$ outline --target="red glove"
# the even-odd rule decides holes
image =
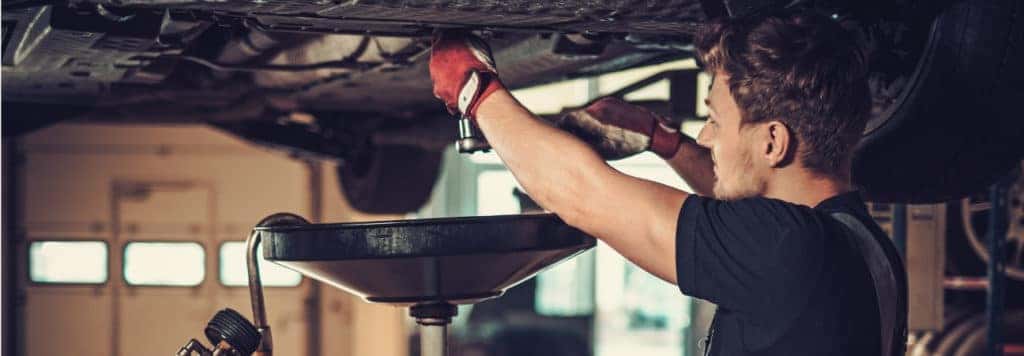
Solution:
[[[475,120],[476,109],[485,98],[499,89],[504,88],[498,77],[489,46],[480,38],[464,31],[445,31],[435,35],[433,42],[429,67],[431,78],[434,84],[434,95],[443,101],[451,114],[458,113]]]
[[[605,159],[613,160],[628,157],[649,150],[666,159],[673,157],[680,146],[681,134],[668,120],[642,107],[634,105],[613,97],[606,97],[597,100],[582,110],[571,111],[563,116],[555,123],[561,128],[577,136],[592,146]]]

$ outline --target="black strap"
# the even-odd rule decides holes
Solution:
[[[897,275],[893,264],[899,262],[894,262],[884,248],[881,242],[867,228],[862,222],[852,215],[844,212],[833,212],[832,217],[848,228],[853,234],[847,234],[850,245],[862,255],[873,281],[879,309],[879,319],[881,330],[881,356],[899,356],[903,354],[906,334],[905,303]]]

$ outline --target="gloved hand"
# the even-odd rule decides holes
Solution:
[[[613,97],[606,97],[597,100],[583,109],[575,110],[565,114],[555,121],[556,126],[573,134],[589,144],[606,160],[615,160],[625,158],[649,150],[667,159],[675,155],[681,140],[681,133],[670,125],[666,119],[642,107],[634,105]]]
[[[464,31],[443,31],[434,36],[429,66],[430,74],[434,84],[434,95],[443,101],[451,114],[460,114],[475,120],[476,110],[483,99],[503,87],[498,77],[489,46],[481,38]]]

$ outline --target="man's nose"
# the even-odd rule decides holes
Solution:
[[[706,148],[711,148],[711,135],[706,124],[701,130],[698,135],[696,139],[697,144]]]

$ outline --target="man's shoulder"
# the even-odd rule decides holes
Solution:
[[[691,196],[684,204],[680,217],[680,226],[692,225],[705,226],[712,231],[742,233],[762,241],[773,236],[777,237],[818,239],[829,232],[828,214],[810,207],[777,199],[762,197],[754,197],[728,201],[696,196]]]
[[[732,211],[743,213],[751,211],[755,211],[768,213],[783,212],[794,212],[798,213],[799,217],[810,217],[815,215],[812,211],[816,209],[807,206],[779,199],[764,197],[751,197],[734,200],[721,200],[702,196],[692,195],[687,199],[686,204],[691,204],[703,206],[709,209]]]
[[[854,191],[835,196],[820,203],[815,210],[827,217],[833,225],[837,225],[845,233],[851,233],[862,228],[877,238],[888,240],[888,236],[877,222],[870,214],[868,210],[867,205],[862,199],[858,191]]]
[[[684,233],[688,230],[695,235],[712,234],[721,237],[731,237],[737,240],[748,240],[766,249],[780,243],[795,249],[804,241],[817,245],[830,231],[827,215],[812,208],[768,197],[752,197],[726,201],[694,195],[687,199],[680,216],[680,233]]]

